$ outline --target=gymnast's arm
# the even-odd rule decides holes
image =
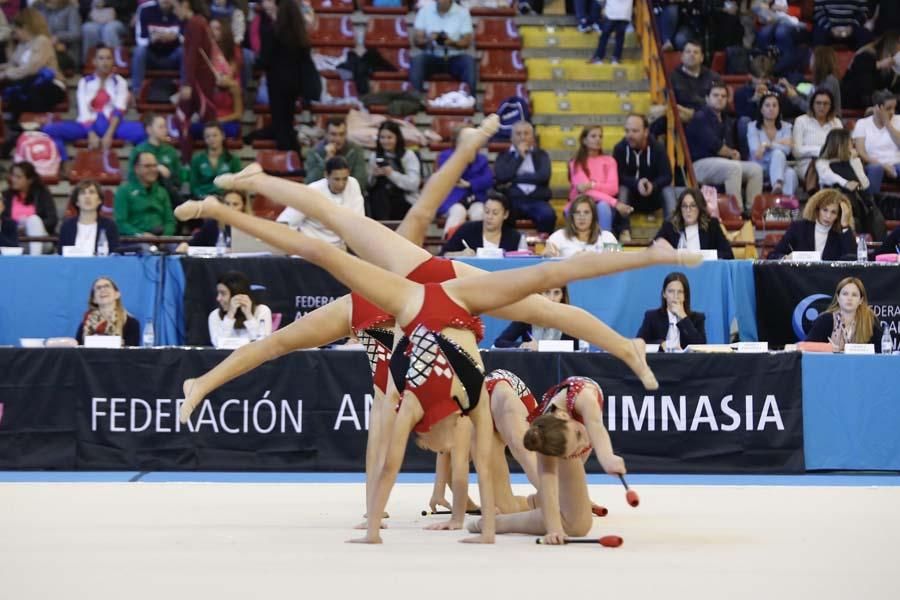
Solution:
[[[315,348],[350,335],[350,316],[352,309],[352,302],[348,294],[337,300],[317,309],[267,337],[244,346],[235,351],[210,371],[196,380],[191,395],[203,398],[215,389],[266,362],[279,357],[293,350]]]
[[[563,526],[559,500],[558,463],[560,459],[537,452],[540,483],[538,490],[538,497],[546,530],[546,537],[555,534],[565,539],[565,532]]]
[[[597,458],[601,465],[608,474],[626,474],[624,461],[614,453],[610,437],[602,419],[602,412],[596,398],[592,395],[582,393],[576,398],[575,409],[581,415]]]

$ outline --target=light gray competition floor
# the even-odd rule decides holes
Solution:
[[[325,598],[458,599],[660,598],[773,599],[899,599],[898,544],[900,537],[900,476],[713,477],[633,477],[632,485],[642,494],[639,509],[626,505],[623,491],[611,478],[592,476],[591,497],[611,510],[608,517],[596,519],[592,535],[620,534],[626,543],[616,550],[594,545],[536,546],[533,536],[499,535],[495,546],[474,546],[457,543],[467,533],[422,531],[423,526],[443,517],[420,517],[432,490],[424,477],[408,476],[395,489],[388,508],[392,517],[382,546],[346,545],[363,513],[363,486],[358,476],[333,475],[0,473],[0,599],[226,599]],[[524,494],[528,486],[515,485]]]

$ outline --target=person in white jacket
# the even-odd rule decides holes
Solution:
[[[604,18],[601,23],[601,33],[597,49],[589,62],[599,64],[604,61],[609,38],[615,33],[615,46],[612,57],[612,64],[618,64],[621,60],[627,28],[631,23],[633,12],[633,0],[606,0],[603,10]]]
[[[808,114],[798,117],[794,122],[792,134],[792,153],[796,161],[795,170],[801,184],[805,181],[806,174],[812,162],[819,157],[827,136],[833,129],[843,129],[843,124],[836,114],[835,101],[831,92],[821,88],[816,90],[810,101],[810,110]]]
[[[44,126],[42,131],[51,137],[56,144],[62,160],[68,160],[65,144],[88,138],[88,148],[98,148],[109,149],[114,139],[123,140],[135,145],[139,144],[147,137],[144,128],[140,122],[124,121],[124,115],[128,108],[129,88],[127,80],[119,74],[113,72],[114,60],[112,49],[102,45],[96,47],[94,61],[95,73],[83,77],[78,83],[77,92],[77,100],[78,114],[77,121],[64,121],[52,122]]]
[[[210,339],[213,346],[217,348],[222,347],[226,338],[239,338],[252,341],[266,337],[272,333],[272,313],[268,307],[255,301],[252,297],[248,278],[242,272],[230,271],[221,275],[217,280],[216,291],[217,307],[209,314],[208,321]]]

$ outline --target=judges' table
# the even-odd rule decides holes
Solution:
[[[367,360],[362,351],[317,350],[294,352],[254,370],[214,392],[193,415],[190,425],[179,425],[177,418],[182,381],[203,372],[227,357],[227,351],[163,348],[155,349],[0,349],[0,382],[4,391],[0,406],[0,468],[32,468],[158,470],[363,470],[365,433],[370,418],[371,382]],[[818,452],[820,431],[808,425],[822,423],[830,439],[841,435],[879,445],[881,441],[818,412],[829,404],[801,401],[801,356],[796,353],[745,355],[657,354],[648,357],[662,385],[657,392],[646,392],[622,363],[603,353],[483,352],[487,368],[506,368],[520,375],[538,396],[565,376],[580,375],[595,379],[604,391],[604,417],[616,449],[634,472],[784,473],[804,470],[803,442]],[[432,470],[435,458],[411,446],[404,467],[408,470]],[[858,468],[867,468],[868,455],[853,456]],[[828,468],[828,457],[816,462],[817,468]],[[591,458],[588,469],[596,471],[600,466]],[[900,451],[894,446],[892,461]]]

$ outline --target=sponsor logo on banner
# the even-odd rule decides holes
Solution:
[[[139,398],[109,397],[91,397],[91,432],[105,431],[113,433],[179,433],[183,431],[191,433],[254,434],[301,434],[303,430],[303,400],[269,399],[270,390],[266,391],[258,400],[228,399],[215,406],[206,398],[193,413],[188,423],[182,424],[179,419],[179,413],[185,399],[158,398],[150,400]]]
[[[826,294],[814,294],[806,297],[797,304],[792,314],[792,325],[794,333],[798,340],[803,340],[815,320],[828,306],[831,300],[831,296]]]

